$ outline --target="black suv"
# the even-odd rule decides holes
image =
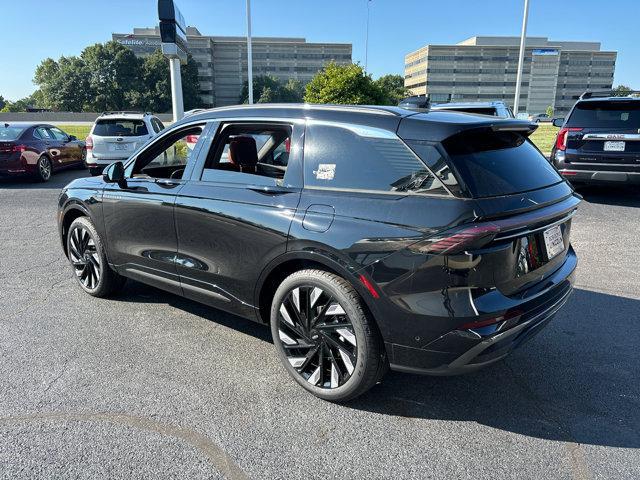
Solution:
[[[362,393],[381,379],[389,366],[394,370],[441,375],[469,372],[497,361],[540,330],[568,299],[577,259],[569,241],[571,220],[580,198],[526,137],[537,127],[529,122],[446,112],[417,113],[403,108],[294,105],[224,107],[191,115],[156,136],[125,162],[111,164],[101,177],[79,179],[66,186],[59,199],[59,233],[79,285],[89,294],[103,297],[118,291],[128,277],[271,326],[276,350],[289,374],[307,390],[327,400],[346,400]]]
[[[562,175],[572,183],[617,184],[623,183],[640,185],[640,97],[611,97],[611,92],[585,92],[571,110],[566,120],[561,118],[554,120],[554,125],[561,127],[551,154],[551,159]]]

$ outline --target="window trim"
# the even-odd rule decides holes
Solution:
[[[201,149],[198,162],[194,167],[191,177],[192,181],[211,185],[216,184],[228,186],[237,186],[243,188],[259,186],[264,187],[272,187],[285,190],[302,188],[303,184],[302,157],[303,159],[304,136],[306,128],[305,120],[293,117],[288,118],[276,117],[230,117],[210,119],[212,123],[210,131],[211,139],[208,147]],[[208,155],[212,149],[218,149],[221,141],[220,136],[224,127],[230,124],[244,124],[260,126],[265,125],[281,125],[288,126],[291,130],[291,141],[292,155],[290,155],[285,175],[282,180],[282,185],[278,185],[275,178],[259,175],[243,174],[242,178],[251,178],[243,175],[249,175],[259,181],[249,181],[231,182],[226,179],[202,179]],[[273,184],[259,180],[261,178],[274,180]],[[297,152],[293,151],[295,147],[299,147]]]
[[[185,171],[182,177],[182,181],[190,180],[196,164],[198,164],[203,145],[209,141],[208,135],[211,123],[211,120],[202,119],[195,121],[189,122],[165,129],[155,136],[151,142],[143,145],[139,151],[135,152],[124,164],[125,174],[125,178],[132,178],[133,169],[139,157],[151,149],[164,140],[166,136],[172,135],[181,131],[186,130],[195,126],[202,125],[203,129],[199,140],[194,148],[193,155],[190,160],[185,166]],[[152,177],[150,180],[155,181]],[[137,180],[141,180],[139,177]]]

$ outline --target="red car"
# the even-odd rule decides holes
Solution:
[[[78,140],[74,135],[69,135],[53,125],[27,122],[5,122],[0,124],[0,177],[17,176],[31,176],[44,183],[49,180],[53,172],[64,168],[83,165],[86,157],[85,143]]]

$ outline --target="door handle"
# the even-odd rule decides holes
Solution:
[[[177,186],[181,184],[181,182],[169,179],[155,179],[155,183],[160,185],[167,186]]]
[[[295,193],[297,190],[290,188],[283,187],[277,186],[248,186],[247,189],[254,191],[261,194],[273,196],[274,195],[281,195],[291,193]]]

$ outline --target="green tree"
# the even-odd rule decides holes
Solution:
[[[548,117],[553,117],[554,115],[554,110],[552,106],[548,106],[546,109],[546,113]]]
[[[267,75],[262,76],[258,76],[253,79],[253,99],[258,103],[298,103],[302,101],[304,88],[298,80],[290,79],[284,86],[277,77]],[[248,103],[248,82],[245,81],[242,88],[239,103]]]
[[[633,90],[628,86],[624,85],[620,84],[622,85],[619,85],[613,89],[613,96],[618,96],[622,97],[623,96],[628,96]]]
[[[397,105],[399,101],[407,97],[411,96],[411,92],[404,84],[404,79],[401,75],[395,74],[388,74],[379,78],[374,82],[384,93],[386,98],[384,103],[390,105]]]
[[[112,110],[123,110],[129,108],[133,96],[143,88],[140,82],[140,61],[131,50],[115,41],[110,41],[104,44],[99,43],[88,47],[83,50],[80,56],[85,66],[84,71],[88,78],[89,84],[89,91],[94,94],[89,98],[87,107],[91,110],[97,111]]]
[[[171,88],[169,66],[169,61],[159,49],[141,61],[140,89],[129,96],[132,107],[146,111],[161,112],[171,111],[172,105]],[[197,64],[189,54],[186,65],[181,65],[181,71],[184,107],[188,110],[201,106],[200,92]]]
[[[387,100],[384,91],[372,79],[370,75],[366,74],[361,66],[357,64],[339,65],[331,62],[315,75],[307,85],[304,100],[309,103],[357,104],[384,104]]]
[[[5,106],[7,102],[7,101],[1,94],[0,97],[0,110],[2,110]]]

